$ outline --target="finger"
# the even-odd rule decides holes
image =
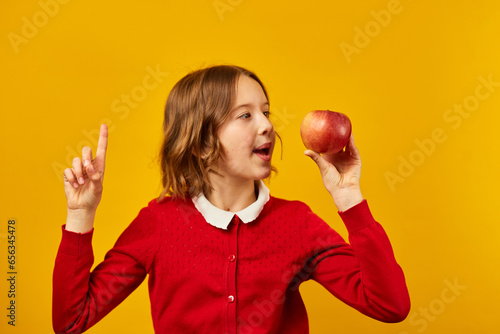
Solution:
[[[102,184],[103,180],[102,176],[103,174],[103,170],[99,171],[95,169],[94,163],[91,163],[86,167],[88,176],[91,182],[90,183],[90,189],[93,194],[97,194],[101,192],[103,187]]]
[[[306,150],[304,153],[304,154],[312,159],[317,165],[321,173],[323,173],[326,169],[328,166],[328,164],[322,156],[316,152],[315,152],[311,150]]]
[[[76,182],[78,182],[78,184],[84,184],[85,182],[83,172],[83,167],[81,159],[79,157],[75,157],[73,160],[73,172],[76,178]]]
[[[349,139],[345,147],[345,148],[344,152],[348,154],[349,155],[351,155],[351,151],[352,147],[353,138],[352,131]]]
[[[63,179],[64,183],[68,183],[69,184],[75,188],[78,188],[78,183],[76,182],[76,178],[74,174],[73,173],[72,169],[68,168],[66,168],[63,173]]]
[[[95,160],[93,161],[91,161],[85,168],[88,176],[92,182],[100,181],[102,171],[97,170],[96,164]]]
[[[82,155],[83,165],[84,167],[88,166],[91,162],[93,158],[92,155],[92,151],[91,147],[87,146],[85,146],[82,150]]]
[[[104,170],[106,154],[108,141],[108,128],[106,124],[102,124],[100,129],[100,133],[97,150],[96,153],[96,167],[100,170]]]
[[[358,148],[356,147],[354,137],[352,132],[351,131],[350,141],[349,139],[348,148],[349,152],[351,156],[355,159],[360,159],[360,156]]]

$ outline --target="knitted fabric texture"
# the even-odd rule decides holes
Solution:
[[[189,199],[185,201],[166,198],[159,203],[153,200],[138,215],[119,237],[112,249],[107,252],[104,260],[90,272],[93,262],[92,237],[94,230],[83,234],[66,231],[62,225],[62,238],[56,258],[53,276],[53,325],[55,333],[80,333],[91,327],[118,305],[149,276],[148,282],[153,323],[156,333],[226,333],[230,334],[291,333],[309,333],[307,313],[299,291],[300,284],[310,279],[317,281],[339,299],[364,314],[384,322],[395,322],[403,320],[409,312],[410,303],[403,273],[396,261],[388,238],[380,224],[374,220],[365,201],[344,212],[339,213],[349,232],[349,244],[302,202],[279,199],[271,196],[257,219],[245,225],[236,216],[225,231],[207,223]]]

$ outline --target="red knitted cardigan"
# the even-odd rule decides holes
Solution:
[[[279,199],[271,196],[257,219],[247,224],[242,223],[236,215],[227,230],[217,228],[207,223],[189,199],[185,201],[168,197],[158,203],[154,199],[145,207],[119,237],[113,248],[106,253],[105,259],[90,271],[94,261],[92,242],[93,230],[84,234],[67,231],[62,225],[62,239],[57,253],[53,275],[53,328],[56,333],[82,333],[99,321],[139,286],[149,274],[148,282],[153,323],[156,333],[212,333],[249,334],[272,333],[309,333],[307,313],[299,291],[300,284],[310,279],[317,281],[336,297],[363,314],[384,322],[398,322],[403,320],[409,312],[410,302],[403,272],[395,259],[390,242],[381,225],[373,219],[366,200],[339,214],[349,233],[349,244],[303,202]]]

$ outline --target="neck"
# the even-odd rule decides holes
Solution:
[[[212,192],[205,197],[215,206],[223,210],[231,212],[237,212],[242,210],[256,201],[255,183],[253,180],[231,181],[226,178],[218,177],[214,177],[211,181],[213,188]]]

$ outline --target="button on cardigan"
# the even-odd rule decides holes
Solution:
[[[191,199],[183,200],[168,197],[159,202],[152,200],[122,233],[111,250],[107,252],[103,261],[90,272],[93,262],[92,237],[94,229],[86,233],[69,232],[62,225],[62,237],[56,258],[53,274],[53,328],[56,333],[80,333],[91,327],[118,305],[148,277],[153,325],[156,333],[206,333],[255,334],[272,333],[303,334],[309,332],[307,313],[299,291],[300,284],[310,279],[317,281],[332,294],[361,313],[384,322],[397,322],[403,320],[409,312],[410,302],[403,272],[395,259],[388,237],[379,223],[375,221],[365,200],[344,212],[338,212],[349,232],[349,244],[305,204],[298,201],[288,201],[270,196],[256,219],[244,225],[236,213],[225,230],[208,224]]]

